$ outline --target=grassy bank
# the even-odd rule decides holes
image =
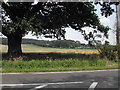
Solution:
[[[71,59],[66,59],[62,60],[39,60],[23,61],[7,61],[5,60],[1,61],[2,65],[2,71],[3,73],[10,72],[42,72],[57,71],[73,71],[88,70],[95,70],[110,69],[118,69],[118,62],[111,61],[105,60],[87,60]]]

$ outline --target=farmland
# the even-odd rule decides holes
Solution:
[[[81,54],[99,54],[99,52],[97,50],[93,49],[65,49],[61,48],[63,49],[58,48],[54,48],[42,47],[36,45],[30,44],[22,44],[22,47],[23,53],[74,53],[78,54],[76,53]],[[1,45],[2,47],[2,53],[6,53],[7,51],[7,45]]]
[[[14,61],[5,61],[7,60],[6,55],[7,49],[7,45],[2,45],[3,61],[1,61],[2,63],[2,72],[38,72],[55,71],[72,71],[89,70],[93,70],[110,69],[117,69],[118,67],[118,62],[110,61],[104,58],[99,56],[99,52],[97,50],[93,49],[65,49],[55,48],[41,47],[36,45],[28,44],[22,44],[22,48],[24,55],[23,57],[15,58]]]
[[[27,58],[27,60],[33,60],[48,59],[71,59],[69,58],[78,59],[85,59],[92,58],[90,59],[97,58],[99,56],[99,52],[97,50],[93,49],[69,49],[61,48],[63,49],[57,48],[53,48],[43,47],[31,44],[22,44],[22,48],[23,52],[24,53],[26,58],[25,59]],[[6,59],[7,47],[7,45],[2,45],[3,60],[4,59]]]

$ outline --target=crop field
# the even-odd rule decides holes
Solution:
[[[28,44],[22,44],[22,47],[23,53],[69,53],[82,54],[99,54],[99,52],[97,50],[93,49],[67,49],[55,48],[41,47],[36,45]],[[2,47],[2,53],[6,53],[7,51],[7,45],[1,45]]]
[[[67,49],[53,48],[41,47],[36,45],[28,44],[22,44],[22,51],[23,49],[24,56],[16,58],[13,60],[7,61],[7,54],[6,56],[7,50],[7,45],[1,45],[2,49],[2,60],[0,60],[0,61],[2,64],[2,72],[40,72],[57,71],[72,71],[89,70],[94,70],[111,69],[117,69],[118,67],[118,62],[110,61],[104,58],[99,56],[99,52],[97,50],[93,49]]]

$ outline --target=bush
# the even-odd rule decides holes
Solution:
[[[107,59],[116,61],[116,60],[120,59],[120,45],[114,45],[116,46],[108,45],[103,45],[99,48],[100,54],[102,57],[106,57]]]

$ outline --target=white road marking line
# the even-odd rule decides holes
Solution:
[[[120,69],[114,69],[110,70],[97,70],[85,71],[71,71],[59,72],[33,72],[21,73],[2,73],[2,75],[10,75],[19,74],[17,75],[21,74],[19,75],[24,74],[28,74],[26,75],[31,74],[55,74],[59,73],[57,74],[61,73],[59,74],[64,73],[75,73],[88,72],[96,72],[109,71],[119,71]]]
[[[61,82],[57,83],[45,83],[44,85],[35,87],[35,88],[29,90],[36,90],[37,89],[47,87],[45,86],[49,85],[62,84],[73,84],[82,83],[84,82]]]
[[[90,86],[88,90],[94,90],[98,83],[99,82],[93,82]]]
[[[23,84],[0,84],[0,87],[7,86],[12,86],[10,87],[15,86],[23,86]]]
[[[46,84],[44,85],[38,86],[32,89],[29,90],[35,90],[46,87],[48,85]]]
[[[51,85],[54,84],[52,85],[57,84],[73,84],[82,83],[84,82],[61,82],[57,83],[46,83],[46,84]]]
[[[35,87],[36,89],[46,87],[48,85],[41,85],[43,86],[39,86]]]
[[[0,84],[0,86],[3,86],[1,87],[6,86],[12,86],[10,87],[15,86],[21,86],[34,85],[41,85],[39,84]]]
[[[10,87],[15,86],[25,86],[29,85],[27,86],[32,85],[50,85],[54,84],[52,85],[57,84],[71,84],[84,83],[82,82],[59,82],[55,83],[40,83],[28,84],[0,84],[0,86],[3,86],[1,87],[6,86],[12,86]]]

